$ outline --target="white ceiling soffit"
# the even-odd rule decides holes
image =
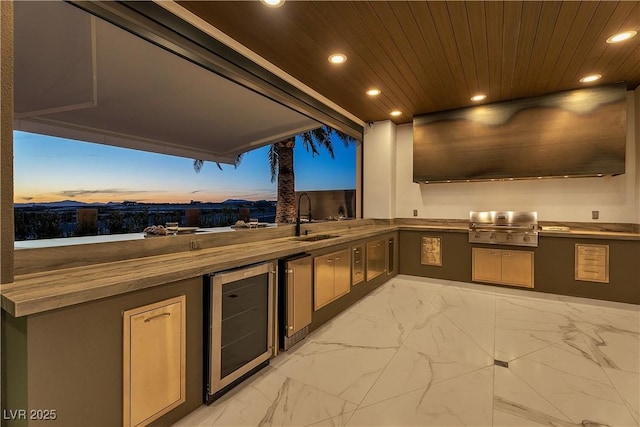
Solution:
[[[232,163],[238,154],[285,139],[305,131],[319,127],[320,123],[164,50],[104,21],[65,3],[48,1],[44,2],[15,2],[15,129],[147,151],[228,163]]]

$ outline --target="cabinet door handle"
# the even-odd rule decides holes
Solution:
[[[341,259],[339,256],[335,258],[336,261]]]
[[[292,319],[287,319],[288,322],[295,323],[296,313],[296,286],[295,273],[295,269],[291,269],[291,281],[290,286],[292,286],[292,295],[293,301],[291,305],[292,309]],[[288,328],[293,331],[295,325]]]
[[[328,259],[327,262],[329,263],[333,262],[333,259]]]
[[[171,313],[167,312],[159,314],[150,317],[144,320],[145,324],[147,322],[149,322],[155,319],[163,317],[167,317],[171,315]]]

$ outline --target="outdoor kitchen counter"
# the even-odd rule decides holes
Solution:
[[[271,239],[198,250],[179,252],[168,254],[33,273],[16,276],[13,283],[5,284],[0,287],[2,309],[16,317],[25,316],[157,286],[214,272],[243,266],[263,261],[276,259],[301,252],[311,251],[370,237],[397,230],[398,227],[390,225],[373,225],[365,227],[331,231],[328,232],[339,237],[313,242],[298,241],[295,237]]]
[[[631,240],[640,241],[640,233],[621,232],[613,231],[583,230],[555,231],[550,231],[544,230],[539,232],[539,236],[557,237],[578,238],[609,239],[607,240]]]
[[[590,230],[577,230],[555,231],[541,230],[537,233],[541,236],[556,237],[579,238],[605,239],[612,240],[631,240],[640,241],[640,233],[636,233],[612,231]],[[430,225],[409,225],[403,224],[395,226],[397,230],[416,231],[422,230],[427,231],[436,231],[459,232],[467,233],[469,229],[467,224],[463,226],[447,225],[440,226]]]
[[[314,234],[334,234],[339,237],[312,242],[297,241],[294,237],[273,238],[190,251],[184,251],[166,254],[25,274],[16,276],[14,282],[0,286],[1,308],[16,317],[34,314],[161,285],[210,273],[243,266],[263,261],[276,259],[301,252],[317,250],[394,231],[430,231],[468,233],[468,225],[461,222],[448,223],[441,225],[412,223],[408,220],[385,221],[376,221],[376,225],[370,225],[345,229],[314,231]],[[640,241],[640,233],[589,230],[573,231],[540,231],[540,236]]]

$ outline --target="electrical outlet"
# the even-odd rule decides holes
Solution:
[[[201,248],[200,241],[198,240],[191,240],[190,243],[190,250],[196,250]]]
[[[413,216],[416,217],[418,216],[418,211],[414,209],[413,212]]]
[[[592,219],[599,219],[599,211],[592,211]]]

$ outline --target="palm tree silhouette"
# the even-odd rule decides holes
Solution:
[[[312,156],[319,155],[318,147],[324,147],[331,157],[335,158],[331,136],[335,135],[347,146],[355,141],[352,137],[327,126],[322,126],[285,140],[275,143],[271,145],[268,154],[271,176],[271,183],[278,179],[277,190],[276,223],[294,222],[296,217],[295,183],[293,150],[296,143],[296,138],[300,139],[307,152],[311,152]],[[201,171],[205,161],[195,159],[193,165],[196,172]],[[235,166],[239,164],[244,154],[239,154],[236,159]],[[217,163],[218,168],[222,169],[221,165]]]

